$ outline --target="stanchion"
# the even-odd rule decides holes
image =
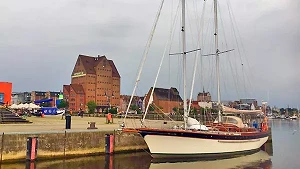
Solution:
[[[71,129],[71,115],[67,115],[65,116],[66,122],[66,129]]]
[[[38,137],[28,137],[27,140],[27,147],[26,160],[32,161],[36,160],[37,156],[38,142]]]
[[[113,154],[114,150],[114,135],[112,134],[105,134],[105,153],[108,154]]]

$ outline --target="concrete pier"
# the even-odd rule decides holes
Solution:
[[[0,124],[0,132],[1,162],[26,161],[27,139],[29,137],[38,137],[37,154],[37,160],[60,158],[68,158],[78,156],[96,155],[105,153],[105,134],[114,134],[114,143],[113,152],[116,153],[140,151],[146,150],[148,148],[144,140],[139,134],[133,133],[122,133],[117,130],[122,122],[122,119],[114,119],[114,124],[105,124],[105,118],[95,117],[83,117],[73,116],[71,129],[65,129],[65,122],[67,121],[61,119],[61,116],[53,116],[47,117],[42,118],[40,117],[28,117],[27,119],[33,123],[27,124]],[[179,122],[169,122],[166,124],[160,120],[147,120],[146,125],[153,127],[171,126]],[[140,125],[140,119],[127,119],[128,127],[136,127]],[[95,124],[98,129],[87,129],[90,122],[95,122]]]
[[[105,134],[114,134],[114,153],[129,152],[136,151],[140,151],[147,148],[147,146],[143,139],[140,135],[132,133],[121,133],[117,131],[102,131],[96,130],[90,131],[60,131],[46,132],[24,133],[26,132],[18,133],[14,133],[2,134],[0,138],[1,152],[1,162],[25,161],[26,157],[26,149],[27,151],[26,143],[28,137],[38,137],[37,159],[39,160],[43,159],[64,158],[68,158],[78,156],[96,155],[105,153]]]

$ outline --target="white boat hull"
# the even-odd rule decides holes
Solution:
[[[151,154],[160,156],[161,155],[188,155],[186,156],[193,155],[206,155],[229,154],[248,151],[257,150],[268,140],[268,136],[261,138],[245,140],[222,140],[212,139],[200,138],[184,137],[176,136],[154,135],[146,135],[144,138],[150,150]]]

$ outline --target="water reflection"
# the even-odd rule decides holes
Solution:
[[[300,154],[299,148],[300,136],[300,120],[274,119],[270,120],[269,121],[271,128],[272,126],[273,146],[274,151],[273,153],[272,160],[274,168],[285,168],[298,169],[300,164],[299,158]]]
[[[193,169],[199,169],[199,167],[207,169],[228,169],[237,168],[241,169],[252,168],[259,168],[268,169],[272,167],[272,163],[269,154],[264,151],[260,151],[258,152],[253,154],[242,156],[232,158],[215,160],[201,161],[186,162],[174,163],[151,163],[150,168],[148,169],[180,169],[184,168]]]
[[[3,164],[0,169],[24,169],[24,167],[27,169],[179,169],[184,168],[195,169],[199,169],[199,167],[207,169],[215,169],[244,168],[244,169],[248,168],[259,167],[264,169],[271,168],[272,163],[268,154],[263,151],[259,151],[259,152],[249,155],[226,159],[216,160],[201,161],[179,162],[168,162],[170,161],[158,162],[157,160],[153,160],[148,153],[143,153],[123,154],[111,156],[99,156],[79,158],[60,160],[42,161],[33,163],[22,164]]]

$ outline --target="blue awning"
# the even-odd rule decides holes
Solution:
[[[46,102],[50,102],[54,100],[51,98],[49,99],[47,99],[34,101],[35,104]]]

